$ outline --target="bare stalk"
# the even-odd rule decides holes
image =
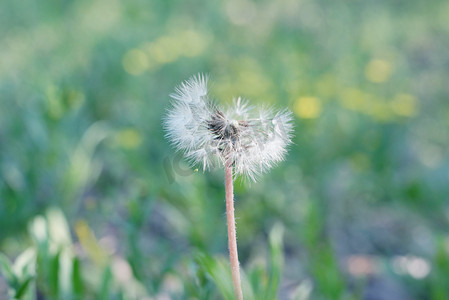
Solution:
[[[237,300],[241,300],[243,299],[239,269],[239,265],[237,248],[236,231],[235,227],[234,206],[233,180],[232,176],[233,168],[231,164],[227,164],[225,168],[225,180],[226,202],[226,208],[227,220],[228,234],[229,252],[233,284],[234,288],[235,295]]]

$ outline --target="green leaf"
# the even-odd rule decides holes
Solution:
[[[265,297],[267,282],[268,284],[268,276],[266,273],[266,269],[260,265],[255,265],[250,271],[248,276],[250,283],[251,287],[253,288],[254,292],[257,297],[257,299],[262,299]]]
[[[11,264],[8,258],[2,253],[0,253],[0,270],[3,275],[10,285],[16,280],[16,278],[13,272]]]
[[[331,244],[324,228],[322,220],[325,219],[325,213],[321,205],[315,201],[311,201],[306,208],[305,222],[304,227],[304,241],[309,254],[309,270],[315,279],[317,288],[324,297],[328,299],[342,299],[344,293],[346,289],[346,283],[343,276],[342,276]]]
[[[81,270],[80,261],[76,256],[73,260],[72,280],[73,292],[75,299],[81,299],[84,290],[84,286],[81,274]]]
[[[50,259],[49,272],[49,283],[52,294],[55,298],[57,298],[59,294],[59,262],[60,252],[57,253],[57,254]]]
[[[230,267],[223,262],[223,260],[213,258],[205,254],[200,254],[196,256],[196,261],[198,264],[213,282],[214,282],[224,299],[229,300],[234,300],[234,293],[232,281],[232,276],[230,271]]]
[[[283,237],[284,227],[280,224],[276,224],[272,229],[269,236],[270,250],[270,262],[269,279],[267,289],[265,296],[267,300],[277,299],[277,293],[282,273],[283,266],[284,262],[283,251]]]
[[[102,279],[99,293],[100,295],[99,299],[107,300],[110,299],[110,294],[113,277],[112,278],[112,273],[110,267],[111,266],[107,266],[104,271],[102,277]]]
[[[26,277],[17,289],[15,296],[15,298],[20,299],[24,296],[27,291],[28,286],[29,288],[30,283],[33,279],[34,277],[30,275]]]
[[[223,258],[214,258],[209,256],[205,254],[197,254],[196,261],[200,267],[203,271],[208,277],[217,287],[223,298],[227,300],[235,300],[234,288],[233,287],[231,271],[229,263]],[[242,269],[240,269],[242,289],[245,300],[249,300],[254,299],[254,293]]]
[[[19,255],[16,259],[12,267],[12,269],[15,275],[20,281],[22,277],[29,275],[34,275],[36,255],[36,250],[33,248],[28,248]]]
[[[449,299],[449,292],[448,288],[449,280],[449,257],[446,250],[446,245],[444,237],[439,237],[436,249],[433,260],[434,269],[432,273],[430,278],[431,286],[431,300],[442,300]]]

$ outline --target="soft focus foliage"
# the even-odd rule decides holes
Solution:
[[[105,0],[53,1],[7,0],[0,3],[0,299],[11,297],[50,299],[229,299],[223,173],[219,169],[204,173],[190,169],[181,156],[176,154],[165,140],[161,120],[168,106],[169,95],[178,83],[196,73],[209,73],[214,82],[210,92],[225,105],[240,95],[254,104],[289,108],[294,114],[295,129],[293,142],[285,161],[255,183],[236,184],[236,215],[240,259],[245,273],[244,292],[248,299],[376,299],[449,299],[449,67],[449,3],[444,0],[417,1],[281,0],[179,1]]]

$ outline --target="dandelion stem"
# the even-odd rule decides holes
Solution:
[[[225,180],[226,200],[226,204],[227,224],[228,232],[229,252],[233,284],[234,288],[235,295],[237,300],[243,300],[241,285],[238,256],[235,225],[234,208],[233,178],[232,174],[233,172],[233,168],[231,164],[227,163],[225,169]]]

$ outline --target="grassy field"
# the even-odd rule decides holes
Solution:
[[[449,3],[444,0],[374,0],[185,1],[101,0],[57,1],[3,0],[0,7],[0,298],[39,299],[234,299],[228,263],[223,169],[204,173],[191,166],[165,141],[162,123],[172,91],[182,81],[199,72],[210,74],[212,97],[224,105],[240,95],[255,104],[290,109],[294,114],[295,134],[286,160],[254,184],[239,178],[235,188],[238,244],[243,275],[245,299],[448,300],[449,292]]]

